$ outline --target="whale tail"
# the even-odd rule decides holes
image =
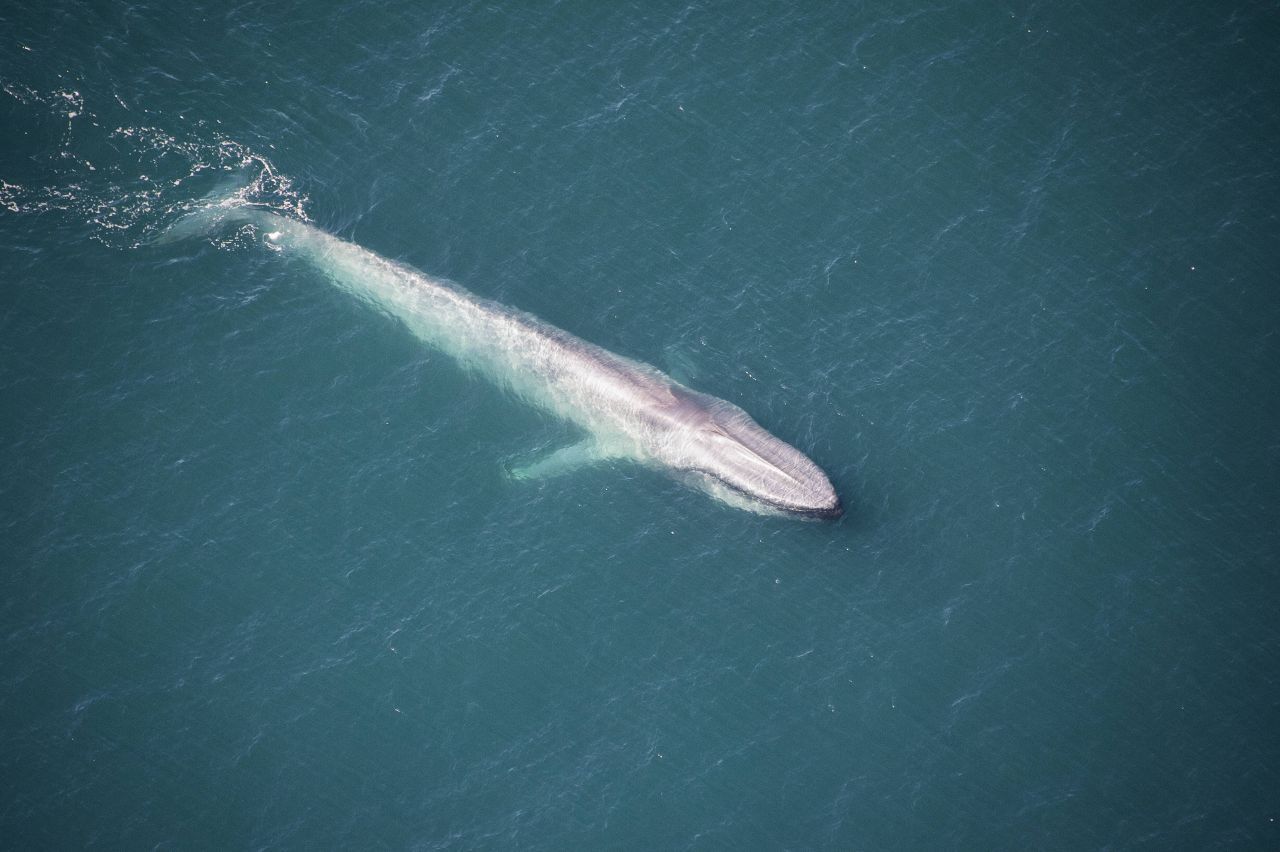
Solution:
[[[228,178],[200,199],[187,205],[184,213],[149,242],[154,245],[168,244],[211,233],[226,223],[256,221],[257,213],[245,194],[252,186],[251,176],[243,171]]]

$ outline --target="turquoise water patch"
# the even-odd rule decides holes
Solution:
[[[169,7],[65,2],[3,12],[0,172],[0,513],[4,534],[1,836],[21,847],[819,848],[1274,847],[1277,492],[1276,104],[1274,23],[1263,9],[1124,12],[1117,7],[712,6],[510,8],[383,3]],[[826,469],[849,511],[835,524],[794,522],[736,511],[643,466],[612,460],[548,480],[514,481],[511,467],[576,439],[572,429],[482,379],[246,230],[158,246],[151,241],[233,172],[251,174],[251,202],[540,318],[615,353],[681,372],[696,389],[731,401]]]

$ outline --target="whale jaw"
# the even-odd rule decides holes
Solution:
[[[733,508],[768,517],[818,521],[835,521],[842,517],[845,510],[842,502],[832,489],[829,501],[800,504],[782,502],[767,495],[750,493],[728,483],[716,476],[701,470],[685,470],[677,478],[688,486],[704,492],[717,501]]]
[[[833,505],[817,508],[812,508],[793,510],[791,514],[803,517],[810,517],[820,520],[837,520],[843,516],[845,510],[841,500],[837,498]]]

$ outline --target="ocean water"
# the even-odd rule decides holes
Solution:
[[[1280,23],[1274,4],[960,3],[296,3],[14,2],[0,8],[0,679],[0,844],[8,848],[782,849],[1277,848],[1280,766],[1280,432],[1278,418]],[[835,524],[756,517],[621,461],[538,482],[513,482],[508,467],[574,439],[572,430],[482,381],[246,230],[155,245],[164,228],[231,173],[251,174],[256,202],[517,308],[737,404],[827,469],[849,512]]]

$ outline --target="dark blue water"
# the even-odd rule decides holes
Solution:
[[[1034,4],[422,4],[383,1],[185,6],[21,0],[0,10],[0,522],[4,545],[0,629],[0,839],[11,848],[1275,848],[1280,730],[1276,569],[1280,567],[1279,292],[1280,19],[1273,5]],[[161,246],[150,240],[231,172],[252,174],[256,202],[513,306],[739,405],[828,470],[850,511],[833,525],[787,521],[731,509],[654,472],[618,461],[541,482],[512,482],[509,466],[575,439],[570,429],[479,379],[243,229]]]

